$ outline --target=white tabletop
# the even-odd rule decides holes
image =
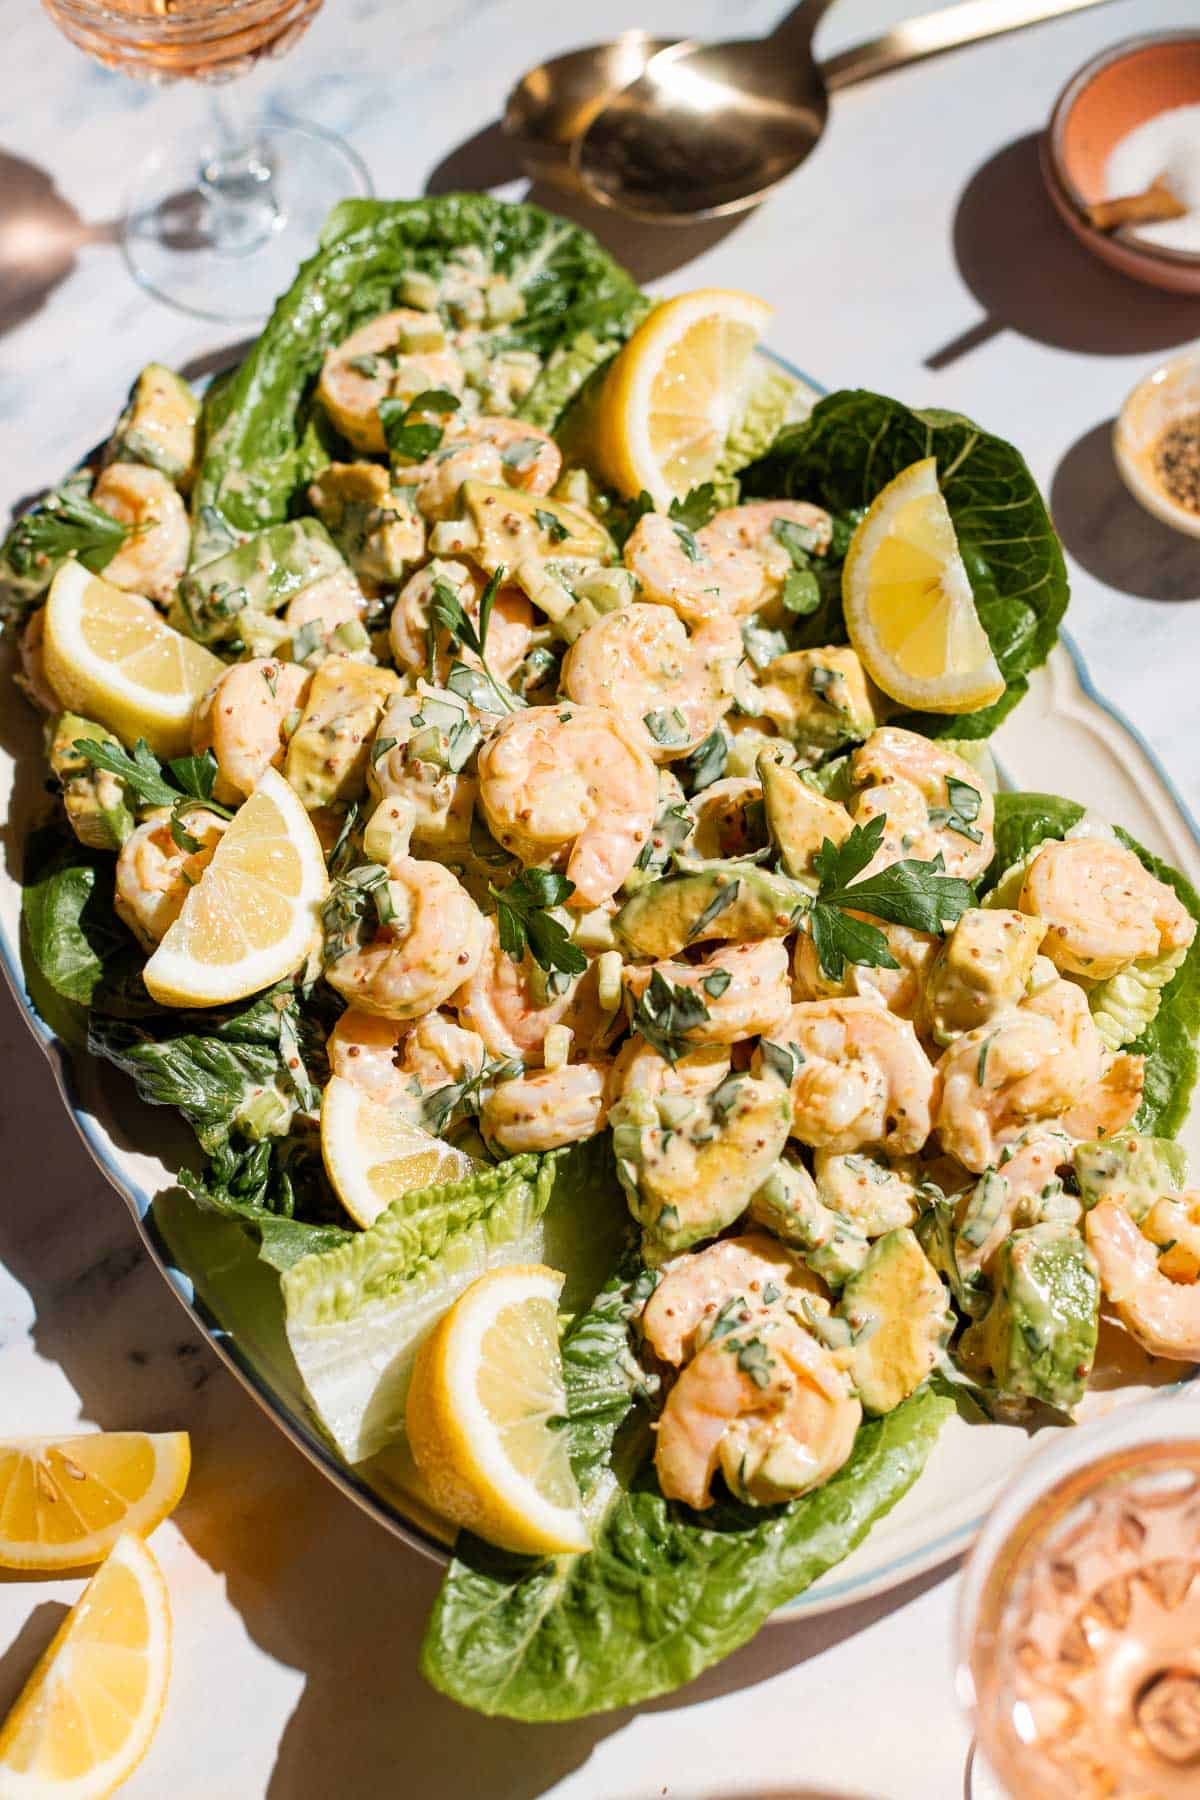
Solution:
[[[184,1426],[193,1434],[194,1477],[183,1505],[155,1538],[175,1607],[176,1663],[166,1718],[146,1763],[124,1791],[133,1800],[372,1800],[411,1790],[427,1799],[712,1800],[753,1791],[844,1800],[958,1800],[968,1743],[950,1682],[953,1576],[930,1577],[883,1600],[793,1627],[776,1627],[685,1692],[634,1714],[541,1729],[482,1720],[425,1688],[413,1663],[437,1573],[345,1504],[279,1435],[196,1336],[67,1124],[50,1075],[7,997],[1,997],[0,1432]],[[1102,691],[1120,704],[1169,765],[1187,801],[1200,808],[1193,677],[1200,638],[1200,551],[1142,516],[1120,487],[1107,452],[1109,421],[1138,373],[1200,330],[1200,304],[1139,288],[1093,264],[1056,223],[1037,182],[1035,138],[1065,77],[1102,46],[1138,32],[1194,22],[1194,0],[1120,0],[1097,11],[887,78],[838,98],[821,148],[767,207],[735,224],[680,232],[588,220],[642,278],[667,291],[713,282],[761,292],[778,306],[774,345],[828,385],[859,384],[968,413],[1020,444],[1051,501],[1073,565],[1072,627]],[[179,364],[236,336],[167,310],[138,291],[104,231],[63,259],[57,286],[15,285],[4,273],[29,214],[54,196],[92,226],[116,216],[128,170],[202,103],[190,90],[151,91],[102,72],[69,47],[26,0],[0,0],[0,416],[0,509],[52,479],[107,428],[136,370],[149,357]],[[666,33],[724,36],[770,24],[772,0],[611,0],[593,26],[578,7],[541,0],[331,0],[304,42],[254,82],[292,114],[345,133],[365,158],[382,195],[481,185],[525,193],[488,124],[523,66],[582,40],[638,24]],[[81,1583],[0,1578],[0,1715]],[[817,43],[834,50],[904,15],[901,0],[839,0]]]

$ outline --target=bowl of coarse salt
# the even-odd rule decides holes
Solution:
[[[1194,538],[1200,538],[1200,353],[1199,349],[1164,362],[1135,386],[1123,404],[1113,430],[1113,453],[1123,481],[1140,504],[1166,524]]]
[[[1068,226],[1095,256],[1135,279],[1176,292],[1200,294],[1200,31],[1175,31],[1143,36],[1114,46],[1085,65],[1062,89],[1042,141],[1042,169],[1050,197]]]

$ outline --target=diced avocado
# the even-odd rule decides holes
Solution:
[[[606,563],[617,560],[615,547],[607,532],[591,514],[568,503],[545,496],[535,496],[503,486],[468,480],[463,485],[460,498],[476,535],[470,553],[489,575],[502,565],[511,570],[527,558],[588,561]]]
[[[767,832],[777,851],[784,873],[815,891],[818,882],[813,861],[825,840],[840,844],[852,830],[852,820],[845,808],[821,795],[793,769],[780,764],[771,754],[759,754],[756,767],[762,789]]]
[[[710,1095],[689,1101],[673,1095],[658,1100],[640,1088],[619,1099],[610,1116],[618,1172],[632,1215],[644,1228],[644,1259],[652,1266],[719,1232],[739,1217],[785,1146],[791,1119],[790,1095],[781,1081],[771,1074],[758,1078],[747,1075],[727,1076]]]
[[[1094,1258],[1079,1232],[1066,1225],[1043,1223],[1015,1231],[1000,1247],[993,1266],[994,1297],[986,1316],[965,1332],[961,1348],[965,1365],[988,1369],[1001,1395],[1037,1400],[1067,1413],[1082,1399],[1094,1360],[1099,1325],[1100,1285]]]
[[[168,368],[153,363],[144,367],[134,386],[131,397],[116,426],[106,454],[109,461],[134,461],[156,469],[185,492],[190,486],[196,468],[199,401],[186,381]]]
[[[944,1285],[911,1229],[901,1226],[874,1243],[861,1269],[847,1281],[837,1311],[852,1328],[852,1371],[865,1412],[876,1414],[889,1412],[911,1395],[929,1375],[951,1334],[954,1322]]]
[[[118,739],[100,725],[72,712],[64,712],[55,724],[49,750],[50,769],[60,782],[67,819],[80,843],[97,850],[119,850],[135,827],[134,801],[125,783],[117,776],[92,764],[74,748],[76,740],[85,739],[121,747]]]
[[[973,908],[964,912],[940,947],[929,974],[924,1003],[931,1036],[944,1047],[960,1035],[984,1023],[1000,1011],[1016,1005],[1025,994],[1045,930],[1044,922],[1015,910]]]
[[[399,679],[393,671],[332,655],[315,672],[300,721],[289,742],[284,775],[309,811],[326,806],[347,806],[365,793],[369,751],[388,697],[399,687]]]
[[[770,661],[762,672],[761,712],[804,754],[816,760],[830,750],[867,738],[878,722],[871,689],[856,653],[851,648],[830,646],[789,652]]]
[[[1118,1197],[1136,1221],[1140,1221],[1160,1197],[1185,1187],[1188,1176],[1187,1156],[1182,1146],[1169,1139],[1124,1132],[1112,1138],[1079,1143],[1074,1147],[1073,1160],[1083,1206],[1088,1210],[1106,1198]]]
[[[346,564],[319,520],[305,518],[274,526],[186,574],[181,580],[170,623],[201,642],[212,643],[241,636],[240,615],[244,612],[259,616],[275,614],[302,589],[327,576],[346,572]]]
[[[623,905],[612,921],[618,944],[631,955],[659,959],[674,955],[690,945],[714,939],[738,942],[788,935],[809,903],[809,894],[797,883],[753,863],[726,863],[653,881],[638,890]]]
[[[812,1177],[796,1158],[784,1155],[752,1197],[749,1217],[801,1253],[806,1264],[835,1290],[864,1265],[871,1247],[852,1222],[821,1203]]]
[[[393,488],[388,469],[380,463],[361,461],[352,463],[333,462],[318,475],[308,490],[310,501],[340,551],[355,573],[371,581],[397,583],[425,552],[425,523],[411,502],[411,489]]]

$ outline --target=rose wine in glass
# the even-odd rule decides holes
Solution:
[[[321,0],[42,0],[51,19],[74,44],[110,68],[158,83],[192,78],[209,84],[210,117],[200,136],[176,135],[153,151],[135,175],[123,222],[123,248],[136,279],[160,298],[203,317],[233,321],[260,319],[312,249],[326,213],[339,199],[372,192],[369,177],[358,154],[333,134],[296,123],[271,120],[241,121],[231,103],[228,84],[266,57],[281,55],[297,41],[321,5]]]
[[[995,1510],[967,1567],[960,1615],[959,1686],[974,1714],[981,1765],[974,1770],[975,1794],[990,1793],[988,1774],[1014,1800],[1194,1800],[1200,1792],[1200,1401],[1190,1397],[1150,1401],[1077,1432],[1053,1450],[1040,1453]]]

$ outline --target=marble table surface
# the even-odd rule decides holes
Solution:
[[[465,1714],[423,1687],[413,1661],[438,1574],[344,1503],[270,1425],[194,1333],[67,1123],[48,1070],[6,994],[1,996],[0,1433],[139,1426],[191,1431],[195,1472],[185,1501],[155,1539],[175,1605],[176,1663],[166,1720],[146,1762],[124,1791],[134,1800],[374,1800],[412,1790],[431,1800],[486,1799],[711,1800],[752,1792],[859,1800],[956,1800],[969,1744],[951,1683],[952,1570],[836,1615],[775,1629],[683,1693],[633,1714],[537,1730]],[[1097,10],[840,95],[820,149],[767,206],[744,220],[679,232],[587,219],[645,281],[667,292],[708,282],[750,288],[776,302],[776,347],[830,386],[858,383],[971,414],[1020,444],[1049,497],[1073,567],[1072,627],[1100,688],[1129,714],[1170,767],[1188,803],[1200,807],[1194,688],[1199,649],[1200,551],[1140,514],[1119,485],[1107,449],[1111,418],[1137,374],[1200,330],[1200,305],[1133,286],[1089,260],[1056,224],[1038,183],[1035,139],[1062,81],[1101,47],[1138,32],[1194,22],[1194,0],[1120,0]],[[110,229],[130,172],[154,144],[200,114],[197,93],[134,86],[86,62],[26,0],[0,0],[6,79],[0,87],[0,512],[53,477],[105,430],[146,357],[181,364],[219,350],[238,335],[170,311],[135,288]],[[493,124],[510,81],[530,62],[605,32],[644,24],[663,34],[728,36],[770,25],[772,0],[610,0],[601,26],[549,0],[331,0],[298,49],[254,78],[266,104],[345,134],[366,160],[380,194],[486,186],[516,197],[527,192]],[[0,1578],[0,1715],[81,1584]],[[902,0],[839,0],[818,28],[818,50],[836,50],[904,15]],[[23,234],[55,219],[61,250],[37,279],[28,274]]]

